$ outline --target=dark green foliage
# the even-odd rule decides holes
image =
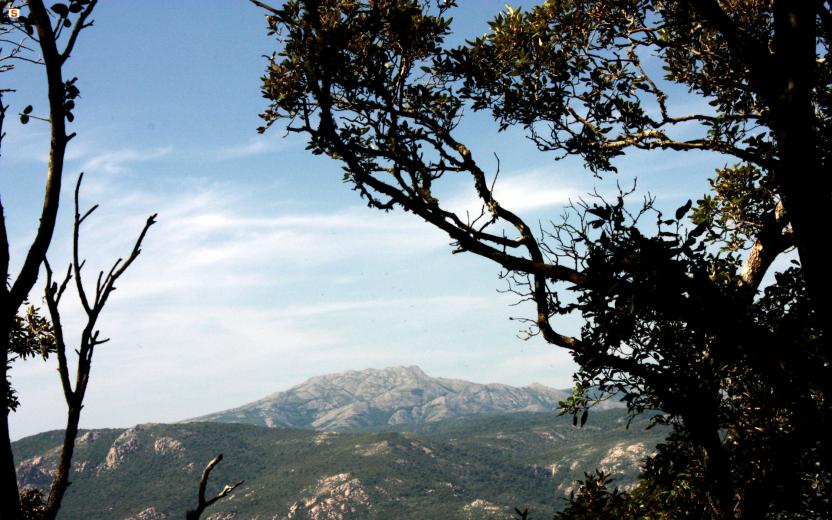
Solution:
[[[417,433],[380,432],[324,434],[312,431],[273,429],[245,425],[214,423],[140,426],[135,431],[136,448],[113,468],[106,467],[107,455],[123,431],[101,430],[80,433],[75,453],[76,468],[61,511],[66,518],[105,519],[130,517],[152,506],[159,512],[179,517],[194,504],[194,490],[205,462],[219,450],[226,456],[210,476],[208,495],[215,493],[229,482],[246,481],[233,495],[211,507],[210,513],[238,511],[243,517],[285,515],[294,502],[313,496],[321,478],[346,473],[360,481],[373,507],[361,518],[468,518],[463,508],[480,498],[498,506],[507,515],[517,503],[550,516],[563,505],[563,489],[569,488],[584,468],[596,468],[609,451],[620,446],[643,445],[645,454],[663,438],[665,432],[644,430],[644,420],[626,429],[626,416],[622,410],[595,413],[593,421],[581,430],[573,427],[568,419],[547,414],[515,414],[468,418],[430,424]],[[17,460],[26,461],[40,455],[49,461],[57,455],[54,449],[61,441],[57,431],[19,440],[14,446]],[[620,484],[632,484],[636,477],[635,460],[621,467]],[[155,444],[165,438],[178,440],[182,448],[162,453]]]
[[[453,2],[298,0],[269,11],[269,28],[280,44],[263,80],[266,127],[285,119],[291,132],[305,133],[310,151],[341,161],[346,180],[372,207],[410,211],[449,234],[458,252],[470,252],[501,265],[512,292],[537,306],[529,333],[570,351],[579,365],[575,395],[563,404],[577,425],[592,422],[587,410],[596,400],[614,395],[624,399],[633,415],[649,412],[655,424],[669,424],[674,432],[648,466],[639,501],[671,516],[682,511],[713,518],[829,517],[831,452],[824,438],[832,426],[832,367],[828,340],[832,286],[827,249],[830,187],[827,164],[832,136],[829,132],[831,12],[826,3],[617,0],[548,0],[527,11],[508,7],[493,19],[489,33],[453,49],[446,45]],[[546,227],[526,222],[493,195],[494,182],[454,133],[465,108],[491,112],[498,130],[519,125],[543,152],[579,156],[594,175],[616,170],[615,160],[631,149],[677,151],[703,150],[725,155],[728,166],[718,170],[707,195],[686,195],[668,219],[648,196],[640,207],[628,201],[626,192],[607,199],[596,196],[568,207],[564,219]],[[482,204],[481,216],[458,215],[444,205],[433,189],[447,178],[468,177]],[[557,332],[559,317],[578,314],[585,320],[579,338]],[[585,481],[586,500],[619,501],[602,492],[607,481],[597,476]],[[796,248],[801,262],[787,271],[774,262]]]
[[[42,520],[46,507],[46,498],[43,492],[36,488],[29,487],[22,490],[20,494],[20,500],[21,512],[23,520]]]
[[[8,393],[6,400],[8,410],[13,412],[20,405],[15,391],[11,384],[10,377],[10,371],[12,364],[16,361],[39,356],[45,360],[50,354],[55,352],[55,341],[52,327],[48,320],[41,316],[38,309],[31,305],[27,305],[24,314],[15,316],[9,336],[9,346],[10,354],[7,360],[7,385]]]
[[[570,494],[568,505],[563,511],[555,515],[556,520],[622,519],[631,516],[625,496],[617,488],[609,489],[612,479],[602,471],[598,470],[594,474],[586,473],[583,480],[578,482],[578,490]]]

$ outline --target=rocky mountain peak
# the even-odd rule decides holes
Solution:
[[[419,366],[399,366],[380,369],[356,370],[314,377],[286,391],[277,393],[238,408],[195,419],[200,421],[239,422],[278,427],[289,427],[338,431],[421,424],[475,414],[489,414],[513,412],[545,412],[557,409],[558,402],[566,397],[566,392],[537,384],[522,388],[499,384],[479,384],[461,380],[429,377]]]

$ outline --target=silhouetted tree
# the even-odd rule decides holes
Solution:
[[[22,10],[23,15],[16,19],[9,18],[7,8],[11,3],[4,1],[1,5],[2,28],[7,36],[16,33],[26,35],[40,50],[39,55],[31,55],[35,52],[24,43],[14,43],[11,39],[3,38],[3,45],[11,45],[11,50],[0,52],[0,61],[5,73],[20,61],[32,62],[42,67],[46,74],[49,105],[46,116],[37,116],[30,105],[20,111],[20,122],[26,124],[31,118],[49,122],[51,135],[43,203],[38,227],[18,274],[13,277],[10,273],[10,255],[3,209],[0,204],[0,279],[10,281],[0,285],[0,354],[3,358],[0,395],[0,518],[11,520],[21,518],[14,461],[9,434],[9,415],[13,404],[10,400],[14,395],[9,385],[9,369],[12,355],[10,337],[18,312],[35,284],[54,231],[60,195],[66,146],[75,134],[67,132],[67,125],[74,117],[72,112],[79,92],[74,79],[64,79],[63,66],[70,57],[80,32],[93,23],[88,21],[97,0],[73,0],[67,4],[57,4],[52,8],[55,18],[49,14],[41,0],[29,0]],[[0,141],[4,135],[3,126],[8,108],[0,97]],[[60,41],[64,41],[62,50],[57,47]]]
[[[155,221],[155,215],[149,217],[127,259],[118,259],[109,271],[99,273],[94,292],[89,294],[82,280],[83,260],[80,255],[79,240],[81,225],[98,206],[93,207],[81,214],[79,207],[79,192],[83,173],[79,177],[75,189],[75,211],[71,265],[61,281],[56,281],[45,257],[54,231],[60,195],[66,146],[75,134],[67,132],[67,124],[74,120],[73,112],[79,93],[75,78],[64,80],[63,66],[69,58],[80,32],[93,25],[90,17],[98,0],[72,0],[52,5],[49,13],[41,0],[29,0],[16,18],[10,18],[7,9],[9,2],[2,2],[2,42],[12,46],[8,52],[0,52],[0,72],[9,72],[20,60],[40,66],[45,70],[48,88],[49,112],[44,116],[38,116],[30,104],[18,114],[23,125],[33,120],[47,122],[52,130],[43,205],[38,229],[17,276],[9,275],[10,257],[3,210],[0,204],[0,276],[10,281],[0,287],[0,349],[4,358],[0,396],[0,518],[11,520],[26,518],[54,520],[69,482],[72,457],[95,347],[107,341],[96,328],[96,323],[118,279],[138,256],[146,232]],[[14,362],[36,356],[56,356],[61,384],[68,408],[66,427],[59,460],[48,497],[30,489],[19,494],[9,432],[9,416],[20,404],[12,386],[10,371]],[[73,382],[71,377],[66,342],[59,304],[72,279],[86,317],[78,345],[72,349],[78,355]],[[36,281],[43,264],[47,275],[44,298],[49,312],[49,321],[30,305],[23,315],[19,313]],[[0,96],[0,146],[5,135],[2,130],[8,108]],[[11,35],[23,34],[23,40],[11,40]],[[12,91],[4,88],[0,95]],[[35,45],[41,50],[35,55]]]
[[[410,0],[293,0],[277,8],[252,0],[266,10],[269,30],[281,43],[263,78],[263,94],[270,101],[261,130],[285,120],[289,131],[307,135],[309,151],[341,161],[345,179],[374,209],[410,211],[450,235],[458,252],[472,253],[500,264],[513,292],[537,305],[529,332],[570,351],[580,367],[573,396],[563,405],[582,424],[595,400],[621,395],[633,414],[658,409],[655,421],[672,425],[674,432],[647,465],[644,486],[656,496],[672,494],[665,513],[684,507],[714,518],[785,516],[819,517],[830,513],[830,449],[825,439],[831,423],[832,369],[828,344],[830,276],[825,250],[831,186],[826,170],[832,139],[829,128],[832,22],[829,2],[749,1],[549,0],[529,11],[507,8],[492,21],[489,33],[454,49],[446,46],[453,0],[431,4]],[[615,159],[631,149],[719,152],[734,163],[716,171],[710,193],[681,205],[672,217],[661,214],[648,196],[641,205],[628,202],[629,189],[611,197],[591,196],[568,207],[562,220],[547,226],[528,223],[494,196],[495,175],[488,174],[455,132],[465,109],[490,111],[500,129],[522,126],[541,151],[581,157],[596,176],[615,170]],[[483,206],[473,218],[449,210],[436,189],[447,177],[468,177]],[[574,312],[583,315],[584,325],[578,338],[557,331],[557,318]],[[800,263],[772,274],[773,261],[796,248]],[[693,99],[701,100],[702,111],[678,114]]]

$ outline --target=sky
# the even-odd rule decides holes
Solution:
[[[82,428],[125,427],[139,423],[177,421],[244,404],[325,373],[418,364],[428,375],[523,386],[536,382],[559,388],[569,388],[574,367],[569,354],[536,338],[521,340],[522,323],[510,318],[532,316],[530,308],[504,292],[497,266],[468,254],[451,255],[450,238],[409,214],[371,210],[343,183],[340,164],[308,153],[300,136],[285,137],[278,124],[261,137],[256,132],[265,103],[259,88],[268,55],[278,48],[268,35],[262,11],[244,1],[194,0],[102,0],[94,11],[95,26],[83,32],[64,74],[77,77],[81,93],[71,130],[77,132],[68,149],[60,220],[47,258],[57,271],[70,259],[71,189],[83,170],[82,206],[101,205],[83,226],[81,244],[88,284],[117,258],[127,255],[148,214],[158,213],[138,260],[122,278],[98,325],[110,342],[97,348],[81,423]],[[671,210],[707,190],[706,177],[725,160],[705,154],[634,154],[619,161],[619,177],[596,180],[574,159],[559,161],[538,152],[519,130],[499,133],[486,114],[472,114],[458,131],[481,164],[495,172],[499,155],[501,171],[495,195],[530,222],[556,220],[567,201],[638,178],[640,193],[650,193]],[[6,212],[14,268],[18,268],[36,227],[46,168],[49,125],[36,121],[24,126],[9,117],[0,160],[0,196]],[[11,374],[22,405],[11,417],[13,439],[63,427],[65,407],[53,360],[16,363]],[[40,67],[21,63],[1,81],[16,92],[3,98],[14,115],[31,103],[35,114],[46,112],[44,72]],[[503,0],[460,0],[453,27],[458,41],[485,33],[487,19],[504,6]],[[70,293],[62,312],[67,336],[76,340],[84,321]],[[449,185],[448,198],[460,208],[472,197],[465,184]],[[41,307],[43,276],[29,298]],[[577,334],[581,322],[569,319],[560,329]]]

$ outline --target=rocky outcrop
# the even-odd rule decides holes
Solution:
[[[38,456],[21,461],[17,466],[17,475],[19,483],[29,487],[33,487],[42,490],[48,490],[56,471],[54,463],[43,456]]]
[[[174,438],[166,436],[164,436],[157,439],[154,443],[154,452],[160,455],[167,455],[180,453],[184,451],[184,449],[181,442]]]
[[[341,520],[362,517],[368,513],[371,508],[369,497],[360,480],[351,477],[350,473],[341,473],[321,479],[311,496],[302,499],[291,506],[285,520]]]
[[[613,476],[620,476],[632,472],[633,468],[637,468],[642,466],[644,460],[652,454],[647,448],[643,442],[638,442],[631,444],[620,443],[610,449],[599,463],[599,469]],[[620,486],[625,491],[632,489],[637,484],[633,483]]]
[[[134,515],[129,517],[124,520],[167,520],[168,516],[164,514],[159,512],[153,507],[149,507]]]
[[[136,426],[126,430],[116,438],[111,447],[107,453],[102,469],[107,470],[112,470],[122,465],[130,454],[138,450],[140,446],[139,439],[139,432],[143,429],[142,426]]]
[[[464,506],[463,511],[467,519],[474,520],[508,520],[515,517],[503,507],[483,499],[477,499],[472,502]]]
[[[195,419],[200,421],[241,422],[276,427],[311,428],[321,430],[346,430],[431,423],[447,419],[477,414],[492,414],[512,412],[546,412],[556,410],[559,403],[568,393],[537,384],[522,388],[499,384],[479,384],[460,380],[428,377],[419,367],[411,366],[346,372],[313,378],[287,391],[271,395],[259,401],[234,409]]]

